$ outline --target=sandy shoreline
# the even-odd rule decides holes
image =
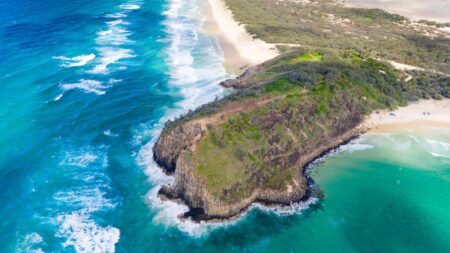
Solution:
[[[217,39],[223,51],[225,59],[225,66],[228,71],[237,75],[241,73],[249,66],[257,65],[275,57],[279,54],[278,50],[276,49],[275,45],[267,43],[259,39],[255,39],[246,31],[245,27],[234,20],[232,12],[228,8],[223,0],[207,0],[205,4],[205,15],[206,19],[204,23],[204,29],[209,35]]]
[[[445,99],[441,100],[423,100],[416,102],[404,107],[399,108],[393,111],[381,111],[371,114],[365,121],[362,126],[370,129],[369,133],[372,132],[393,132],[406,129],[425,130],[430,127],[446,128],[450,130],[450,99]]]

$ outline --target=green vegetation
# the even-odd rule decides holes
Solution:
[[[323,61],[323,57],[319,52],[311,51],[313,52],[308,52],[302,55],[301,55],[294,57],[288,61],[288,64],[295,64],[300,62],[311,61],[319,61],[319,62]]]
[[[370,57],[391,60],[428,69],[433,69],[450,74],[450,39],[444,36],[426,37],[430,34],[434,34],[435,28],[448,26],[445,24],[438,24],[431,22],[420,22],[427,25],[420,26],[420,32],[408,19],[395,14],[391,14],[379,9],[370,9],[348,8],[338,5],[332,0],[312,0],[308,3],[300,3],[296,1],[249,0],[224,0],[233,12],[236,19],[245,25],[249,32],[270,43],[278,43],[297,44],[313,50],[328,48],[341,52],[348,50],[355,51]],[[288,48],[281,45],[280,48]]]
[[[300,51],[289,53],[264,65],[263,69],[254,78],[259,80],[263,76],[274,76],[269,73],[278,73],[277,77],[256,87],[240,90],[222,100],[213,102],[186,116],[177,122],[183,122],[210,115],[220,110],[229,103],[272,97],[274,102],[244,112],[234,113],[223,123],[208,126],[208,133],[199,143],[192,159],[195,173],[201,177],[211,192],[226,202],[233,202],[250,195],[256,184],[264,188],[283,189],[292,182],[293,176],[298,167],[298,160],[301,155],[310,152],[327,141],[356,126],[364,115],[378,109],[395,107],[420,98],[450,96],[450,78],[437,76],[432,74],[424,74],[410,83],[401,82],[402,74],[386,64],[351,53],[338,56],[328,52],[322,54]],[[285,64],[294,60],[302,59],[295,63]],[[424,80],[436,80],[433,84]],[[316,60],[321,55],[320,61]]]

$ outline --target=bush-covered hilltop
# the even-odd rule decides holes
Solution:
[[[391,66],[350,52],[337,55],[332,51],[299,51],[286,53],[268,62],[250,69],[238,79],[224,82],[223,85],[237,89],[233,94],[202,107],[167,125],[154,148],[155,160],[169,171],[175,171],[175,185],[163,188],[161,192],[172,198],[180,198],[187,202],[199,219],[226,218],[237,214],[256,201],[267,203],[288,204],[292,201],[299,201],[308,194],[308,183],[300,168],[326,151],[359,134],[363,129],[356,128],[367,114],[379,109],[396,107],[421,98],[438,98],[450,96],[450,78],[429,73],[415,73],[416,78],[406,81],[408,74],[396,71]]]

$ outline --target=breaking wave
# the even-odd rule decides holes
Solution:
[[[97,95],[102,95],[106,93],[105,89],[106,90],[110,86],[103,85],[100,81],[94,80],[90,80],[80,79],[78,83],[60,84],[60,88],[66,91],[74,89],[79,89],[86,93],[93,93]],[[56,99],[54,100],[59,100],[60,98],[60,97]]]
[[[66,67],[77,67],[86,65],[89,62],[95,59],[95,54],[91,54],[87,55],[82,55],[70,58],[69,57],[61,56],[57,56],[52,58],[57,59],[58,59],[62,61],[61,65],[59,66]]]
[[[140,6],[139,5],[131,4],[122,4],[124,5],[120,5],[120,8],[124,10],[136,10],[140,8]]]
[[[109,65],[115,63],[120,60],[123,59],[136,57],[133,55],[133,51],[131,49],[127,49],[110,47],[103,47],[97,49],[99,54],[101,57],[98,64],[92,69],[86,72],[93,74],[107,74],[111,72],[108,68]]]

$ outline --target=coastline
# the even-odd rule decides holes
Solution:
[[[189,219],[197,223],[201,222],[212,223],[233,221],[241,217],[254,205],[260,205],[266,208],[276,210],[282,209],[287,212],[297,205],[306,206],[314,202],[313,200],[321,197],[315,192],[314,181],[310,174],[311,165],[325,157],[330,153],[355,140],[366,134],[391,133],[409,129],[429,131],[429,127],[434,127],[450,129],[450,99],[444,99],[442,100],[422,100],[391,111],[386,110],[375,112],[368,116],[357,126],[340,136],[335,143],[312,154],[305,164],[299,168],[300,173],[307,179],[307,185],[306,194],[299,200],[294,200],[289,204],[285,204],[274,201],[265,201],[259,198],[240,209],[239,212],[229,216],[209,216],[204,213],[202,209],[191,206],[187,200],[177,194],[173,195],[168,188],[162,188],[158,193],[159,197],[166,200],[177,201],[185,204],[189,207],[189,211],[183,214],[180,219]]]
[[[244,26],[240,24],[233,19],[233,14],[226,6],[224,0],[208,0],[205,4],[205,18],[203,27],[207,34],[216,39],[220,46],[225,60],[224,63],[227,72],[238,75],[245,71],[248,67],[260,64],[277,56],[279,52],[275,49],[274,44],[270,44],[258,39],[253,38],[246,30]],[[441,127],[450,128],[450,100],[446,99],[441,101],[429,100],[423,100],[392,111],[382,111],[374,113],[369,116],[362,122],[360,126],[353,129],[354,133],[347,136],[343,136],[338,144],[313,157],[306,165],[301,167],[302,173],[306,178],[310,178],[309,174],[306,170],[307,166],[328,153],[333,151],[365,133],[386,132],[395,131],[412,127]],[[241,216],[255,203],[261,204],[267,207],[276,206],[280,207],[285,205],[273,202],[257,200],[242,208],[238,213],[225,218],[220,216],[206,216],[201,209],[192,206],[184,199],[177,195],[173,195],[163,188],[158,194],[172,200],[181,200],[190,208],[189,212],[184,214],[183,218],[191,218],[195,221],[217,222],[233,220]],[[409,69],[410,66],[402,64],[393,64],[396,62],[391,62],[396,68]],[[308,194],[297,203],[303,204],[309,199],[310,195]],[[308,191],[312,190],[311,185],[309,184]]]
[[[359,127],[355,127],[334,140],[330,143],[328,147],[323,147],[316,150],[314,154],[307,155],[310,157],[304,165],[299,167],[299,174],[305,178],[306,182],[306,193],[299,199],[293,199],[288,203],[283,203],[274,199],[268,199],[256,198],[255,200],[244,206],[235,214],[224,216],[211,215],[205,214],[204,209],[195,207],[192,206],[187,199],[179,195],[173,195],[167,186],[163,186],[158,192],[158,197],[164,200],[171,201],[188,206],[190,209],[178,218],[183,219],[189,219],[195,223],[200,224],[205,222],[211,224],[235,221],[244,216],[251,209],[256,206],[270,210],[286,213],[294,213],[299,210],[303,210],[312,205],[322,198],[321,193],[317,189],[313,178],[310,172],[313,167],[310,167],[315,163],[341,147],[346,145],[366,133],[368,129]],[[258,191],[262,191],[260,188]]]
[[[247,32],[244,25],[240,24],[234,20],[232,12],[228,8],[223,0],[206,0],[204,9],[205,15],[204,28],[206,33],[217,40],[223,52],[225,60],[224,64],[226,69],[233,74],[239,75],[243,73],[247,67],[257,65],[280,55],[274,44],[267,43],[260,39],[256,38]]]
[[[362,125],[366,128],[371,129],[367,132],[372,133],[397,132],[406,129],[412,129],[425,131],[427,128],[432,127],[445,128],[450,129],[450,99],[443,99],[441,100],[422,100],[397,109],[392,111],[385,110],[376,112],[368,116]]]
[[[327,149],[323,150],[316,156],[299,169],[301,173],[308,181],[308,187],[306,195],[299,201],[292,202],[290,206],[274,202],[258,200],[242,209],[240,213],[234,215],[226,218],[220,217],[212,217],[208,219],[202,219],[201,215],[199,216],[198,210],[191,210],[182,217],[184,218],[191,218],[197,222],[204,221],[213,223],[234,221],[245,215],[254,205],[258,205],[269,210],[283,210],[287,212],[295,211],[296,205],[301,205],[303,209],[315,203],[317,199],[321,198],[320,194],[315,187],[315,183],[311,174],[314,164],[335,151],[357,139],[367,134],[388,133],[395,133],[410,129],[420,133],[422,131],[429,131],[430,127],[450,129],[450,99],[435,100],[430,99],[426,100],[420,100],[403,107],[398,108],[394,110],[386,110],[375,112],[370,115],[358,126],[341,137],[340,142]]]

